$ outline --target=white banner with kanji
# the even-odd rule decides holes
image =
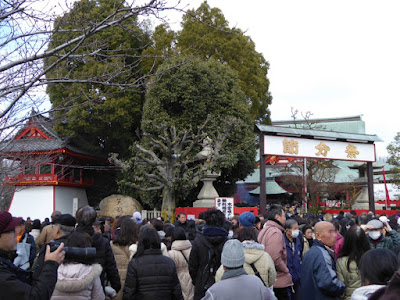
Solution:
[[[215,207],[221,211],[225,214],[226,219],[228,219],[234,215],[234,198],[232,197],[216,197],[215,200]]]
[[[345,160],[354,161],[375,162],[375,145],[371,144],[356,142],[345,142],[324,140],[299,138],[283,136],[276,136],[264,135],[264,155],[290,156],[302,158],[317,158],[324,159]]]

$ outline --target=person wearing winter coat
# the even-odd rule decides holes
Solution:
[[[303,249],[302,256],[303,258],[305,254],[312,246],[314,238],[313,237],[313,229],[311,225],[306,224],[306,225],[303,226],[301,230],[302,230],[304,242],[303,245]]]
[[[238,236],[238,240],[242,243],[245,256],[244,270],[250,275],[256,275],[257,272],[260,278],[266,287],[270,288],[272,291],[272,287],[276,280],[276,272],[273,261],[269,254],[265,251],[264,246],[256,242],[257,236],[255,232],[252,227],[244,227],[239,231]],[[224,273],[224,269],[222,265],[221,265],[217,272],[216,277],[216,282],[220,281]],[[253,267],[251,266],[253,263]]]
[[[175,263],[171,258],[162,255],[160,247],[160,238],[156,230],[150,226],[144,226],[140,229],[137,253],[129,263],[122,299],[127,300],[137,299],[144,300],[153,300],[157,299],[170,300],[183,300],[181,286],[177,274]]]
[[[95,259],[94,257],[89,257],[73,256],[71,255],[66,257],[63,263],[58,269],[57,282],[51,300],[84,300],[88,299],[95,300],[103,300],[105,297],[100,279],[102,268],[100,264],[94,263]],[[70,234],[66,240],[65,245],[69,247],[86,248],[91,247],[92,243],[90,237],[87,233],[74,231]]]
[[[200,300],[205,294],[206,290],[215,282],[215,274],[221,263],[221,255],[223,246],[227,239],[228,232],[223,227],[225,220],[225,215],[220,210],[214,209],[209,209],[208,211],[204,212],[203,217],[206,223],[203,227],[202,232],[197,234],[193,242],[189,260],[189,272],[195,288],[194,300]]]
[[[364,253],[370,250],[370,246],[366,235],[360,227],[356,226],[352,226],[346,233],[344,239],[344,244],[336,263],[337,275],[338,279],[344,282],[346,286],[342,299],[350,300],[354,290],[362,286],[361,279],[359,268],[359,263],[360,259]]]
[[[0,299],[24,300],[28,299],[33,300],[46,300],[51,298],[57,279],[57,270],[64,258],[65,253],[63,250],[64,245],[62,244],[55,251],[51,252],[48,245],[44,257],[44,262],[41,271],[36,280],[32,281],[30,279],[29,273],[16,267],[13,263],[15,257],[17,246],[15,227],[21,222],[21,218],[13,218],[9,212],[1,210],[0,215]]]
[[[300,285],[301,261],[301,257],[303,250],[303,245],[300,240],[299,234],[300,234],[298,222],[293,219],[288,219],[290,220],[286,220],[284,227],[285,229],[284,238],[286,246],[287,260],[287,266],[291,275],[293,283],[293,287],[289,290],[290,299],[295,300],[300,300]]]
[[[393,249],[400,246],[400,239],[399,235],[396,231],[392,229],[388,222],[383,223],[383,222],[379,220],[374,219],[366,223],[368,224],[361,227],[366,231],[367,235],[368,233],[368,238],[372,249],[382,248],[385,249]],[[386,237],[384,234],[384,229],[386,233]]]
[[[111,248],[110,241],[106,238],[100,234],[94,232],[93,225],[97,218],[97,214],[93,207],[87,206],[82,207],[77,210],[76,214],[77,224],[76,231],[85,232],[91,237],[92,241],[92,247],[96,248],[96,262],[100,264],[103,268],[102,273],[100,277],[103,287],[105,287],[107,279],[114,290],[118,293],[121,288],[120,278],[116,264],[114,255]]]
[[[175,227],[173,231],[171,236],[172,240],[171,250],[168,252],[168,256],[174,261],[176,266],[178,278],[181,284],[183,297],[186,300],[192,300],[194,297],[194,287],[189,272],[189,259],[192,246],[190,242],[186,237],[185,231],[179,227]]]
[[[245,262],[245,254],[243,248],[243,244],[234,238],[233,240],[228,240],[224,245],[221,256],[221,260],[224,270],[222,280],[211,286],[206,292],[202,300],[240,300],[244,299],[261,300],[269,300],[276,299],[268,288],[264,285],[259,277],[252,275],[248,275],[243,266]]]
[[[393,252],[387,249],[373,249],[363,254],[359,263],[359,269],[361,277],[362,286],[356,289],[351,296],[351,300],[365,300],[380,299],[378,298],[374,298],[373,295],[376,291],[375,297],[379,295],[377,291],[383,288],[387,285],[397,269],[397,257]]]
[[[20,224],[16,227],[17,239],[18,244],[17,247],[17,252],[18,256],[15,258],[14,263],[17,267],[27,270],[31,268],[36,257],[36,247],[35,242],[33,236],[29,234],[25,227],[25,222],[22,218]]]
[[[40,229],[41,223],[39,219],[35,219],[34,221],[33,219],[32,225],[32,229],[30,233],[34,238],[35,242],[36,245],[37,243],[36,241],[39,237],[40,233]]]
[[[123,295],[123,289],[125,282],[127,273],[128,265],[130,261],[132,256],[136,253],[136,247],[133,255],[129,249],[133,245],[137,245],[139,230],[139,225],[132,220],[130,216],[126,217],[121,217],[119,223],[120,221],[120,229],[117,235],[115,235],[113,240],[111,243],[111,247],[115,258],[116,264],[121,282],[121,289],[113,299],[117,300],[121,300]]]
[[[163,241],[165,238],[166,233],[163,230],[164,225],[163,225],[162,221],[155,218],[154,218],[150,220],[149,225],[156,229],[160,237],[161,243],[161,250],[163,254],[163,255],[168,256],[168,251],[167,247]]]
[[[338,222],[334,222],[333,225],[335,226],[336,236],[336,242],[333,248],[335,252],[335,260],[337,256],[338,257],[341,250],[343,246],[344,242],[344,238],[340,233],[340,226]],[[346,231],[344,232],[347,232],[347,228]]]
[[[268,220],[264,225],[264,227],[258,236],[258,242],[264,246],[266,251],[271,257],[274,263],[277,275],[277,279],[273,286],[276,297],[280,300],[289,300],[289,289],[293,284],[292,279],[287,264],[287,257],[286,246],[283,235],[284,229],[283,227],[286,220],[285,213],[280,205],[274,204],[276,205],[272,205],[268,213]]]
[[[301,272],[301,282],[300,295],[301,299],[314,300],[335,300],[340,299],[340,297],[344,291],[345,287],[344,283],[338,279],[334,259],[334,251],[332,248],[336,241],[336,233],[333,224],[325,221],[315,223],[315,239],[311,248],[303,258]]]

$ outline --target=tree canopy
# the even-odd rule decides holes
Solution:
[[[61,120],[55,128],[60,135],[70,137],[72,142],[87,150],[109,152],[118,151],[121,155],[125,155],[129,146],[135,139],[135,131],[140,125],[142,104],[144,99],[143,87],[144,75],[140,68],[140,57],[149,40],[146,30],[142,28],[135,17],[122,22],[116,26],[110,27],[86,39],[75,52],[46,74],[46,78],[52,82],[47,88],[53,108],[56,110],[54,114],[55,118]],[[81,34],[84,28],[91,28],[91,24],[112,17],[116,17],[124,12],[116,13],[116,7],[122,10],[126,7],[123,1],[89,0],[82,0],[75,2],[71,11],[56,19],[54,26],[59,31],[52,35],[48,50],[54,49]],[[50,57],[45,60],[45,67],[53,64],[57,57]],[[67,52],[76,45],[72,45],[63,51]],[[54,81],[54,77],[61,80]]]
[[[269,88],[269,81],[267,77],[269,65],[261,53],[256,51],[254,42],[239,29],[230,27],[221,10],[217,8],[212,8],[204,1],[197,10],[190,10],[184,15],[181,23],[182,27],[181,31],[174,33],[165,25],[161,25],[157,27],[153,36],[152,46],[145,50],[145,54],[149,56],[146,68],[161,63],[160,57],[169,58],[174,55],[187,56],[194,56],[206,60],[211,58],[224,64],[228,64],[231,68],[237,72],[237,79],[240,86],[250,107],[250,114],[252,119],[257,122],[266,124],[270,123],[270,113],[268,106],[271,104],[272,98]],[[151,59],[152,56],[156,56],[156,59]]]
[[[399,131],[395,137],[394,136],[394,141],[390,143],[387,147],[387,148],[389,155],[388,163],[389,163],[394,166],[391,170],[394,174],[392,175],[394,179],[399,180],[400,178],[400,133]]]
[[[177,132],[196,132],[204,126],[204,135],[211,139],[212,148],[218,149],[218,153],[206,169],[221,172],[217,187],[220,195],[231,195],[233,191],[227,189],[226,183],[234,183],[238,180],[242,180],[255,169],[256,138],[253,132],[253,124],[249,110],[249,106],[237,80],[237,74],[230,67],[212,59],[205,61],[195,57],[187,58],[182,57],[169,60],[160,66],[157,71],[161,76],[149,84],[143,111],[142,132],[146,133],[141,143],[144,148],[149,145],[148,138],[155,140],[161,136],[159,127],[173,128]],[[186,179],[187,175],[201,163],[193,159],[201,150],[201,139],[197,139],[190,152],[185,154],[185,163],[181,165],[176,165],[174,180],[174,201],[183,199],[186,204],[190,204],[186,198],[194,185]],[[178,157],[187,150],[184,146],[181,153],[168,151],[164,152],[157,151],[157,147],[151,147],[160,160],[173,156]],[[158,172],[153,165],[146,164],[146,172],[151,173]],[[140,166],[136,165],[132,166],[137,170]],[[132,150],[137,154],[137,147]],[[205,127],[204,122],[209,119]],[[132,178],[131,182],[135,182],[135,178]],[[182,176],[182,170],[186,175]],[[151,185],[151,181],[146,182]]]

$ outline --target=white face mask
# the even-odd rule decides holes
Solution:
[[[371,238],[371,239],[376,240],[381,236],[381,233],[378,231],[371,231],[368,233]]]
[[[291,236],[293,237],[291,238],[297,238],[299,235],[299,230],[292,230]]]
[[[234,234],[233,231],[230,230],[228,234],[228,238],[231,239],[232,239]]]

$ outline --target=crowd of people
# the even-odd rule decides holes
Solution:
[[[375,215],[371,212],[357,215],[355,211],[333,215],[327,213],[319,215],[298,213],[296,206],[274,204],[269,207],[267,215],[256,215],[252,212],[246,212],[227,219],[221,211],[213,208],[201,213],[197,220],[187,220],[185,213],[179,214],[173,224],[160,217],[148,220],[142,218],[139,211],[130,216],[99,218],[94,208],[86,205],[78,210],[75,216],[54,211],[51,218],[43,221],[18,218],[5,211],[0,212],[0,299],[100,299],[164,299],[192,300],[207,299],[258,299],[262,300],[335,299],[400,299],[400,214],[388,217]]]

